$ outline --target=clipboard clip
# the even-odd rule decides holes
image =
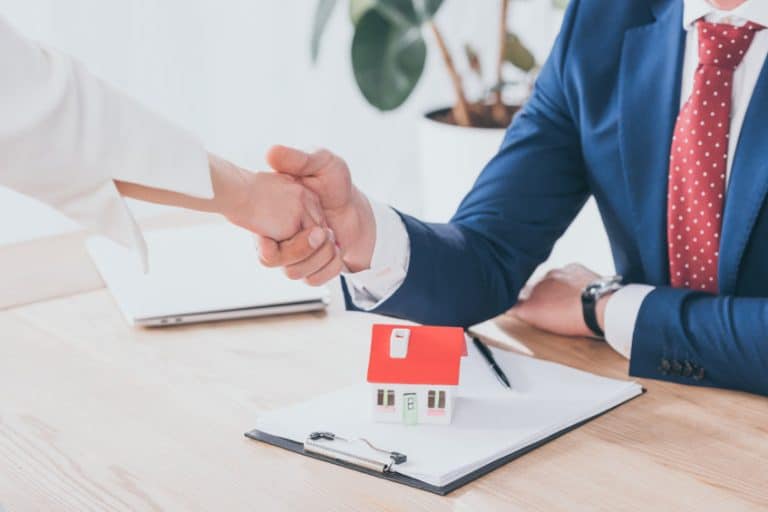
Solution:
[[[304,443],[305,451],[320,455],[384,473],[391,472],[393,466],[407,462],[407,456],[399,452],[385,450],[377,447],[367,440],[362,438],[352,440],[344,438],[333,433],[320,431],[310,433]],[[358,453],[360,444],[364,445],[370,450],[387,457],[387,460],[379,460]],[[341,446],[346,445],[346,449]]]

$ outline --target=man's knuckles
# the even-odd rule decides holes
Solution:
[[[334,164],[334,161],[339,158],[331,151],[325,148],[320,148],[312,154],[312,160],[311,169],[308,169],[307,175],[311,175],[321,171],[330,167]]]

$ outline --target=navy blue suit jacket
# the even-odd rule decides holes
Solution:
[[[542,262],[590,195],[595,197],[610,240],[616,267],[629,283],[646,283],[657,287],[642,303],[634,333],[630,369],[632,375],[692,384],[727,387],[768,395],[768,212],[764,206],[768,184],[768,70],[763,68],[744,121],[728,184],[718,272],[721,292],[717,297],[669,286],[666,226],[667,172],[672,133],[679,108],[685,32],[682,26],[683,0],[572,0],[552,52],[539,77],[531,98],[509,127],[499,153],[489,162],[449,224],[431,224],[402,214],[411,244],[410,264],[404,284],[375,311],[428,324],[470,325],[495,316],[511,307],[533,270]]]

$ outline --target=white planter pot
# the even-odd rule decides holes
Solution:
[[[420,162],[423,196],[422,216],[426,221],[445,222],[450,219],[486,164],[498,151],[504,135],[505,129],[475,128],[462,127],[434,121],[425,115],[421,119],[419,128],[420,142]]]

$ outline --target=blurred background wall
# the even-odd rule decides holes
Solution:
[[[421,187],[418,175],[417,119],[426,109],[449,104],[453,96],[441,61],[431,54],[424,77],[404,107],[392,113],[380,114],[365,102],[354,84],[349,59],[351,29],[345,8],[337,9],[329,25],[317,66],[310,65],[308,42],[315,0],[0,0],[0,12],[23,33],[77,57],[98,75],[183,126],[198,134],[209,148],[251,169],[264,169],[263,152],[277,142],[308,148],[325,146],[347,158],[357,184],[374,197],[411,213],[419,214]],[[473,41],[490,72],[496,49],[497,0],[447,0],[437,19],[458,56],[464,42]],[[41,205],[5,189],[0,189],[0,245],[77,228],[72,223]],[[560,244],[548,266],[580,260],[603,272],[613,271],[604,231],[594,208],[590,204]],[[562,13],[551,6],[551,0],[521,0],[511,3],[511,25],[541,62],[545,59],[561,23]],[[146,205],[132,205],[140,216],[155,215],[162,209]]]

